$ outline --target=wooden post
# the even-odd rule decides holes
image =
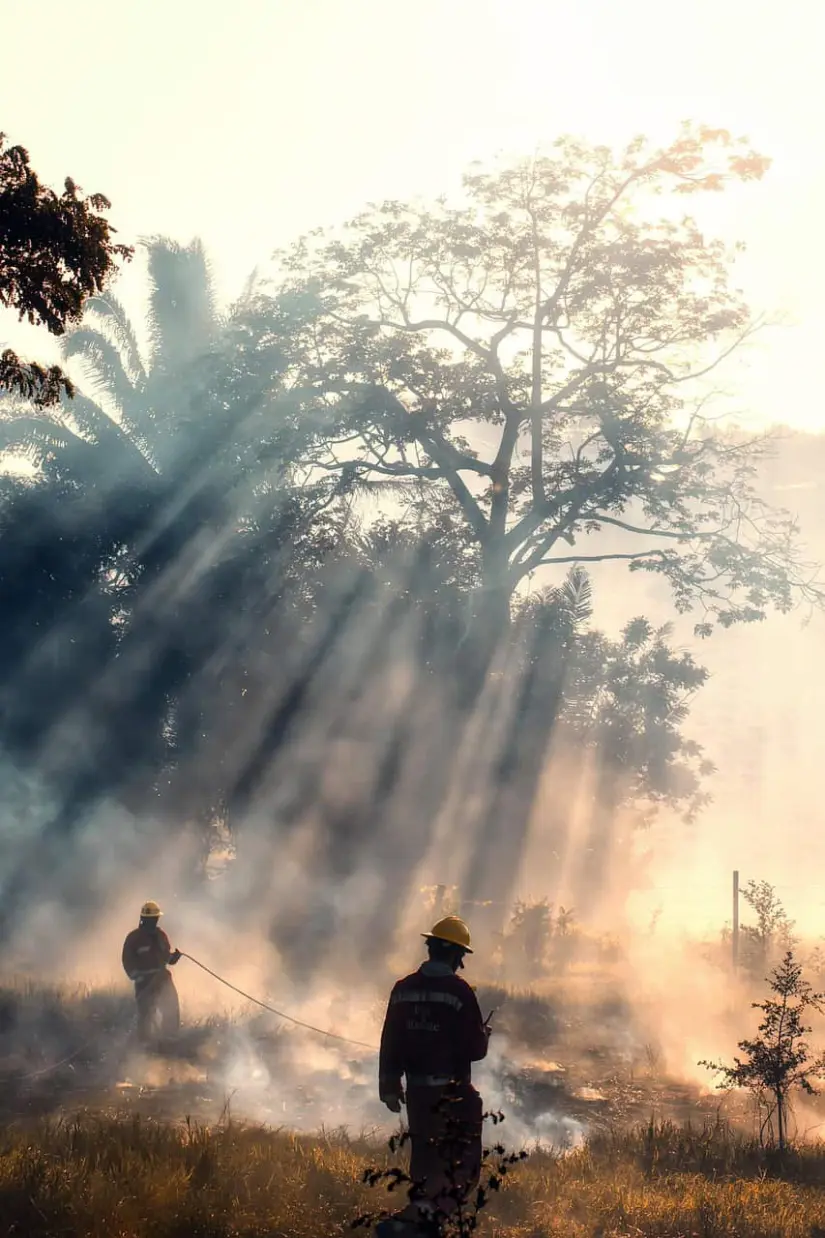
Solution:
[[[444,913],[444,907],[446,892],[446,886],[440,883],[436,888],[435,905],[436,919],[441,918]]]
[[[733,900],[732,945],[732,962],[734,973],[737,970],[739,957],[739,874],[738,870],[734,870],[733,875]]]

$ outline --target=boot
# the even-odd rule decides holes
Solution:
[[[417,1215],[410,1216],[408,1209],[403,1212],[387,1218],[378,1223],[375,1229],[376,1238],[441,1238],[441,1227],[435,1218],[427,1215],[423,1210]]]

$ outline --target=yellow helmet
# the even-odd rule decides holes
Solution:
[[[468,927],[458,916],[450,915],[438,921],[429,933],[421,934],[427,939],[437,939],[461,947],[467,954],[472,954],[470,934]]]
[[[158,904],[153,900],[148,900],[142,905],[140,913],[141,918],[158,918],[163,914]]]

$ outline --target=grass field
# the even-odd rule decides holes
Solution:
[[[395,1201],[361,1185],[364,1169],[388,1164],[384,1143],[372,1137],[338,1133],[297,1135],[292,1113],[284,1115],[284,1130],[253,1123],[239,1096],[225,1108],[227,1072],[237,1037],[269,1068],[264,1093],[278,1093],[296,1068],[300,1036],[278,1032],[270,1020],[216,1018],[188,1026],[164,1055],[136,1067],[132,1035],[133,1007],[128,991],[70,990],[16,982],[0,988],[0,1237],[65,1238],[316,1238],[346,1234],[352,1218]],[[524,1090],[507,1107],[511,1122],[490,1135],[507,1143],[534,1115],[556,1111],[579,1116],[590,1137],[567,1155],[537,1152],[514,1172],[484,1215],[481,1233],[507,1238],[825,1238],[825,1144],[801,1144],[780,1163],[748,1137],[750,1128],[712,1119],[719,1101],[659,1075],[642,1062],[620,1061],[613,1048],[629,1022],[622,1002],[600,990],[583,1005],[567,995],[484,989],[483,1005],[501,1005],[500,1025]],[[338,1067],[325,1059],[314,1080],[315,1099],[303,1115],[317,1131]],[[366,1062],[356,1096],[374,1093],[373,1063]],[[143,1082],[124,1091],[119,1080],[136,1071],[144,1070]],[[549,1072],[549,1055],[565,1063],[565,1074]],[[581,1087],[603,1096],[576,1100]]]
[[[305,1131],[318,1128],[322,1121],[372,1126],[387,1117],[375,1098],[375,1064],[368,1053],[351,1060],[347,1049],[282,1026],[269,1015],[247,1011],[232,1019],[219,1015],[186,1024],[158,1060],[147,1060],[134,1053],[134,1002],[127,988],[107,990],[49,987],[20,980],[0,986],[0,1120],[21,1116],[59,1116],[83,1106],[119,1100],[147,1115],[175,1117],[185,1112],[211,1122],[221,1113],[228,1092],[234,1093],[233,1116],[269,1123],[286,1122]],[[575,1124],[587,1126],[645,1121],[651,1115],[700,1121],[715,1113],[719,1100],[653,1068],[655,1057],[642,1029],[634,1027],[634,1012],[620,996],[592,984],[581,997],[568,991],[539,993],[481,985],[478,996],[485,1011],[497,1007],[493,1061],[483,1083],[491,1104],[504,1103],[523,1131],[535,1126],[538,1114],[563,1113]],[[272,1081],[253,1086],[251,1071]],[[329,1117],[332,1093],[338,1100],[335,1116]],[[267,1105],[286,1091],[285,1105]],[[378,1026],[361,1033],[377,1040]],[[628,1037],[635,1053],[627,1053]]]
[[[227,1123],[216,1127],[85,1116],[71,1121],[0,1128],[0,1234],[46,1238],[323,1238],[346,1233],[354,1216],[383,1204],[382,1192],[359,1185],[364,1168],[382,1162],[382,1149],[340,1136],[300,1138],[290,1134]],[[692,1130],[667,1124],[601,1136],[565,1158],[538,1154],[516,1169],[506,1189],[492,1202],[481,1231],[504,1238],[724,1238],[814,1238],[825,1235],[825,1148],[815,1146],[789,1153],[781,1168],[754,1145],[720,1124]]]

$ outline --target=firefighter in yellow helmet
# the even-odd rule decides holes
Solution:
[[[167,934],[158,926],[162,911],[156,902],[149,900],[141,906],[139,925],[126,936],[122,953],[122,965],[134,985],[138,1019],[138,1035],[141,1042],[148,1043],[154,1035],[162,1037],[176,1033],[180,1025],[179,1001],[174,982],[168,968],[179,961],[182,952],[172,949]]]
[[[479,1181],[482,1152],[482,1101],[471,1081],[471,1064],[486,1057],[490,1030],[483,1019],[474,991],[459,975],[465,956],[472,953],[469,927],[457,916],[446,916],[426,934],[428,958],[416,972],[398,981],[392,989],[382,1033],[379,1066],[379,1096],[391,1112],[398,1113],[406,1102],[411,1148],[409,1206],[381,1227],[383,1237],[411,1226],[437,1233],[441,1222],[456,1210],[458,1193],[466,1199]]]

